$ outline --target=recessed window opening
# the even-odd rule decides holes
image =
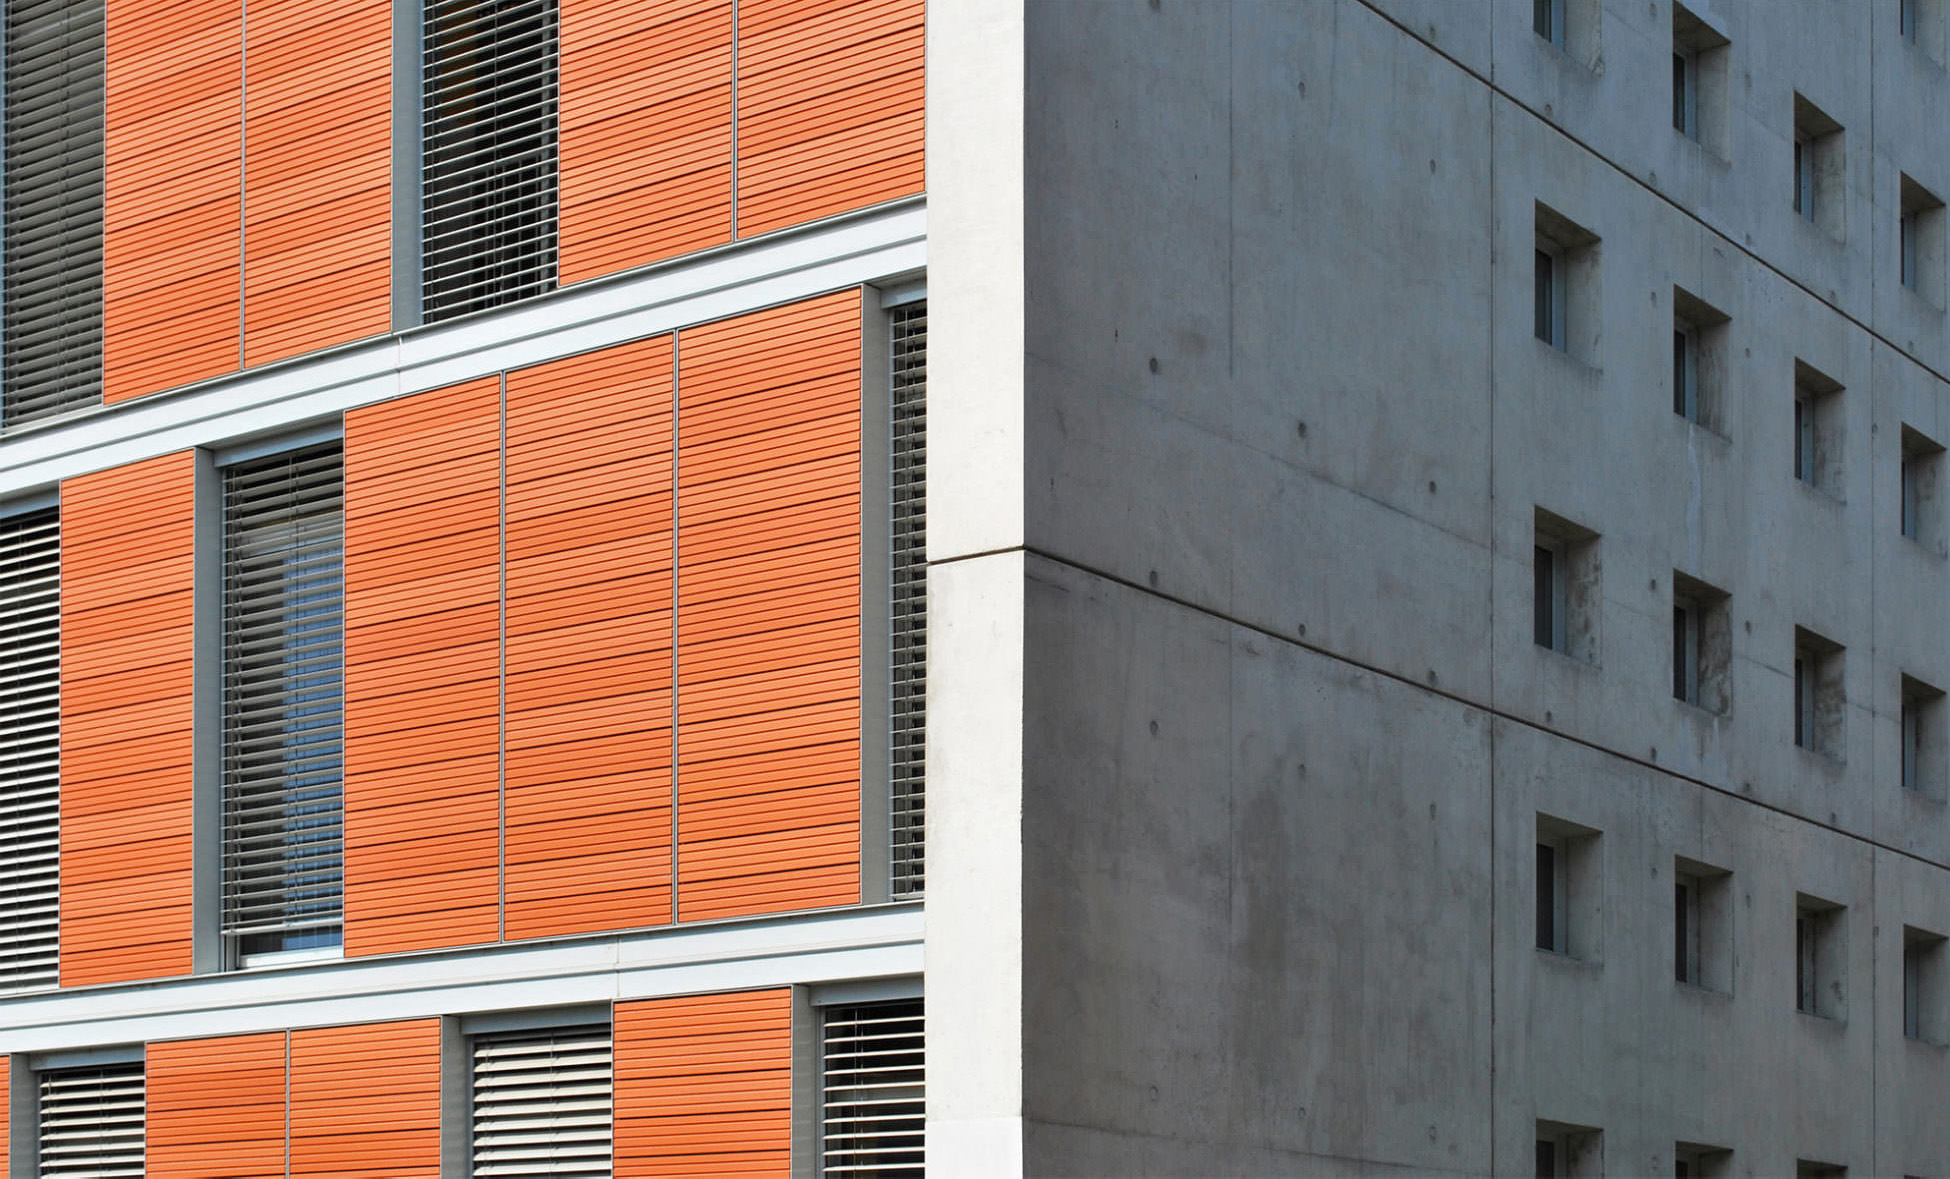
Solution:
[[[1934,552],[1942,553],[1943,539],[1938,500],[1944,448],[1934,440],[1905,424],[1901,428],[1900,505],[1901,534]]]
[[[1725,870],[1681,857],[1674,857],[1673,968],[1676,983],[1730,994],[1732,989],[1731,960],[1730,874]]]
[[[1545,41],[1560,48],[1564,46],[1565,0],[1532,0],[1533,33]]]
[[[607,1022],[535,1027],[475,1034],[470,1038],[469,1139],[473,1176],[606,1176],[612,1172],[612,1030]]]
[[[1900,732],[1902,745],[1900,763],[1902,789],[1941,802],[1946,795],[1946,751],[1945,694],[1933,686],[1910,676],[1903,676]]]
[[[1836,498],[1840,497],[1842,480],[1841,463],[1841,384],[1798,359],[1795,364],[1793,406],[1793,474],[1796,479]]]
[[[1599,335],[1599,239],[1595,234],[1539,202],[1535,207],[1533,270],[1533,334],[1538,340],[1587,364],[1595,364]]]
[[[1731,1151],[1725,1148],[1679,1141],[1675,1144],[1674,1161],[1674,1174],[1677,1179],[1719,1179],[1730,1174]]]
[[[1533,538],[1533,638],[1537,645],[1594,664],[1598,656],[1597,612],[1600,572],[1597,535],[1543,509],[1536,509]]]
[[[1822,1018],[1839,1019],[1844,1017],[1842,922],[1844,910],[1839,904],[1798,893],[1796,900],[1795,927],[1795,990],[1797,1011]]]
[[[1844,648],[1808,629],[1796,627],[1793,659],[1794,733],[1796,746],[1838,760],[1842,760],[1845,717],[1844,678]]]
[[[1795,212],[1838,239],[1844,237],[1844,179],[1845,159],[1843,127],[1802,95],[1797,92],[1793,97],[1793,171],[1792,204]]]
[[[1728,595],[1708,584],[1674,570],[1673,583],[1671,666],[1674,699],[1717,713],[1728,711],[1731,629],[1728,620]]]
[[[141,1176],[145,1173],[145,1079],[142,1059],[81,1067],[46,1069],[36,1073],[34,1144],[35,1174],[47,1179],[60,1177]]]
[[[922,1176],[925,1166],[925,1077],[924,999],[906,999],[821,1007],[820,1028],[818,1159],[820,1175]]]
[[[1723,391],[1729,316],[1682,288],[1674,287],[1673,358],[1671,378],[1672,404],[1675,415],[1716,432],[1726,433]]]
[[[334,441],[234,464],[222,470],[224,567],[223,595],[222,926],[234,965],[248,965],[268,954],[334,955],[342,940],[343,850],[343,468],[340,445]]]
[[[1926,930],[1903,926],[1903,972],[1902,976],[1904,1037],[1910,1040],[1939,1045],[1946,1043],[1946,1016],[1950,1014],[1946,1007],[1944,988],[1945,937]]]
[[[1586,961],[1598,961],[1602,919],[1600,831],[1548,815],[1536,815],[1534,896],[1536,949]]]
[[[1539,1119],[1536,1124],[1535,1139],[1535,1172],[1539,1179],[1580,1179],[1604,1175],[1602,1152],[1602,1132],[1597,1128]]]
[[[1565,347],[1565,279],[1562,273],[1563,264],[1561,251],[1551,243],[1539,242],[1534,252],[1534,334],[1537,339],[1561,350]]]
[[[1941,311],[1944,305],[1944,267],[1945,205],[1939,197],[1904,173],[1899,178],[1900,200],[1898,244],[1900,281],[1903,287],[1917,294],[1930,307]]]
[[[1671,37],[1672,48],[1671,111],[1673,130],[1721,156],[1725,154],[1725,99],[1729,41],[1722,31],[1684,4],[1673,3]]]

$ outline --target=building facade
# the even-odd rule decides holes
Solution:
[[[1945,209],[1950,173],[1945,0],[1075,0],[7,0],[0,8],[0,1054],[9,1174],[197,1176],[1410,1174],[1924,1176],[1950,1172],[1950,642]]]

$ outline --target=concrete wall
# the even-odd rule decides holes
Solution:
[[[1950,437],[1945,317],[1897,281],[1897,176],[1950,187],[1950,81],[1895,34],[1895,4],[1714,4],[1710,20],[1728,39],[1724,123],[1710,148],[1671,130],[1668,2],[1566,0],[1581,28],[1566,53],[1536,39],[1525,0],[1131,1],[1026,4],[1022,141],[1021,620],[1019,895],[995,898],[1020,927],[1020,1144],[1026,1173],[1528,1172],[1537,1119],[1600,1128],[1607,1173],[1671,1173],[1675,1141],[1730,1147],[1734,1174],[1791,1174],[1797,1157],[1897,1175],[1950,1169],[1950,1141],[1924,1112],[1950,1103],[1950,1053],[1901,1036],[1902,927],[1950,933],[1950,815],[1899,787],[1901,676],[1950,687],[1944,547],[1898,534],[1902,426]],[[1539,507],[1599,535],[1594,658],[1581,662],[1531,643],[1531,542]],[[1540,812],[1597,831],[1590,952],[1577,961],[1533,949],[1533,849]],[[1531,337],[1533,211],[1540,201],[1600,238],[1583,358]],[[1729,708],[1714,714],[1671,698],[1670,612],[1675,571],[1729,593]],[[1711,992],[1672,981],[1673,857],[1727,871],[1726,985]],[[1675,286],[1729,317],[1717,341],[1723,414],[1710,430],[1673,414],[1669,381]],[[1845,720],[1835,757],[1794,747],[1790,676],[1797,625],[1844,645]],[[1838,233],[1790,208],[1793,95],[1799,91],[1845,128]],[[1836,483],[1820,492],[1791,476],[1795,361],[1839,381]],[[1794,1011],[1795,896],[1835,902],[1842,1019]],[[931,289],[977,272],[951,266],[940,166],[931,164]],[[961,927],[930,893],[930,1034],[944,1019],[933,948]],[[936,605],[973,581],[939,566]],[[936,854],[960,854],[937,811]],[[934,1040],[934,1083],[958,1066]]]

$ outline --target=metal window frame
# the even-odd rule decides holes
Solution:
[[[925,1053],[925,989],[922,975],[903,975],[793,987],[791,1110],[792,1139],[790,1172],[794,1179],[819,1179],[824,1174],[821,1155],[825,1080],[822,1067],[826,1012],[828,1008],[914,1000],[923,1001]]]
[[[1675,43],[1673,50],[1675,76],[1674,81],[1675,93],[1673,115],[1674,129],[1688,139],[1699,142],[1698,114],[1699,58],[1697,51],[1684,49]]]
[[[223,807],[225,743],[224,698],[227,550],[224,481],[227,469],[287,452],[343,441],[343,418],[335,416],[241,436],[196,452],[194,523],[192,837],[192,972],[203,973],[266,970],[343,959],[343,933],[337,947],[316,947],[243,953],[237,939],[224,932],[224,866],[226,827]]]
[[[59,1053],[13,1054],[9,1063],[8,1179],[38,1179],[42,1176],[40,1082],[43,1075],[53,1072],[136,1064],[142,1068],[144,1091],[144,1156],[147,1152],[147,1086],[145,1045],[135,1044]]]

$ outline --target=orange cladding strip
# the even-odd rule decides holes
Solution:
[[[670,738],[672,343],[667,335],[511,373],[507,377],[507,677],[506,707],[507,937],[519,938],[661,924],[671,920]]]
[[[566,284],[728,241],[731,237],[733,10],[730,0],[564,0],[561,5],[559,151],[560,281]]]
[[[492,942],[499,932],[500,483],[500,380],[492,377],[350,411],[345,416],[345,873],[346,953],[356,955]]]
[[[861,305],[858,291],[849,291],[682,332],[680,339],[679,788],[679,918],[693,920],[851,903],[860,901]]]
[[[146,1050],[146,1175],[151,1179],[285,1179],[287,1035],[278,1032],[203,1040],[151,1043]]]
[[[311,0],[252,0],[249,6],[246,109],[248,140],[245,213],[245,363],[255,365],[390,330],[391,0],[338,0],[327,6]]]
[[[438,1019],[408,1022],[293,1031],[290,1052],[290,1176],[294,1179],[437,1179],[440,1173],[441,1036]]]
[[[789,1174],[791,1145],[791,991],[773,990],[619,1003],[614,1008],[614,1163],[617,1179],[659,1176]]]
[[[10,1124],[11,1101],[10,1094],[11,1058],[4,1054],[0,1054],[0,1173],[11,1173],[10,1168],[11,1157],[10,1148],[11,1141]]]
[[[61,898],[61,982],[71,986],[188,974],[191,968],[191,794],[194,535],[194,455],[185,451],[68,480],[62,486]]]
[[[741,0],[738,6],[737,129],[738,232],[741,238],[923,191],[924,184],[924,0]]]
[[[242,0],[182,0],[172,5],[109,0],[106,25],[104,309],[104,397],[109,403],[233,371],[239,367],[240,327],[242,88]]]

